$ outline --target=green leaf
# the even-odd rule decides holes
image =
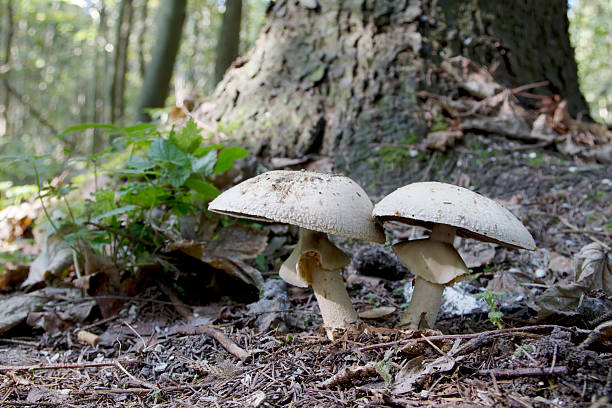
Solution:
[[[55,136],[56,138],[60,138],[66,134],[75,131],[91,129],[107,129],[117,131],[120,129],[117,126],[109,124],[103,124],[91,123],[89,124],[84,124],[72,126],[67,127],[67,128]]]
[[[121,197],[122,202],[129,204],[133,204],[145,208],[149,208],[155,205],[164,200],[169,193],[166,189],[163,189],[159,187],[150,187],[139,190],[134,190],[128,191],[123,193]]]
[[[131,156],[126,163],[126,166],[139,170],[148,170],[156,166],[154,165],[156,164],[144,157],[138,156]]]
[[[174,143],[184,152],[189,154],[194,152],[201,144],[203,139],[200,135],[196,124],[191,117],[188,121],[178,134],[176,133],[172,133],[170,140]]]
[[[182,167],[187,166],[190,164],[188,155],[186,154],[173,143],[168,140],[159,138],[151,143],[148,154],[152,159]]]
[[[122,128],[122,131],[126,133],[127,135],[131,135],[135,133],[139,134],[143,132],[151,129],[155,129],[155,125],[148,123],[142,123],[144,124],[139,124],[132,126]]]
[[[164,179],[174,187],[177,188],[183,185],[188,178],[189,178],[192,173],[191,167],[177,167],[168,172],[164,178]]]
[[[206,200],[214,198],[218,196],[220,192],[213,184],[205,182],[192,178],[190,178],[185,182],[185,186],[197,192],[202,198]]]
[[[214,168],[217,161],[217,153],[215,150],[211,150],[205,155],[201,157],[192,159],[192,172],[195,173],[202,171],[205,176],[209,176],[212,172]]]
[[[217,162],[214,169],[214,174],[222,173],[226,171],[231,168],[235,161],[248,155],[249,153],[246,149],[239,147],[229,147],[220,151],[217,158]]]
[[[134,210],[138,208],[137,206],[133,205],[125,205],[127,206],[120,207],[104,213],[93,218],[91,221],[96,222],[102,219],[126,213]]]
[[[201,157],[213,150],[219,150],[223,148],[225,144],[216,144],[214,145],[207,146],[205,147],[201,147],[197,149],[193,152],[193,155],[197,157]]]

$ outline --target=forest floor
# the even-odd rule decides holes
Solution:
[[[479,192],[501,201],[528,226],[539,248],[532,253],[464,239],[457,243],[475,277],[460,284],[441,310],[437,330],[411,331],[393,329],[406,302],[408,275],[398,273],[389,248],[340,240],[336,241],[355,258],[346,272],[350,295],[358,311],[375,315],[330,341],[322,331],[317,304],[309,289],[285,288],[281,282],[268,275],[261,303],[249,305],[224,297],[217,302],[196,307],[185,304],[166,288],[154,286],[127,301],[118,314],[104,319],[94,314],[78,325],[61,327],[49,334],[40,328],[53,323],[50,314],[33,328],[22,324],[0,337],[0,407],[352,407],[423,406],[608,407],[612,396],[612,359],[609,299],[600,291],[583,288],[578,294],[569,286],[575,276],[574,265],[582,246],[596,242],[612,246],[612,165],[589,164],[559,153],[505,139],[470,136],[454,149],[459,156],[452,182],[476,187]],[[47,312],[66,313],[66,307],[85,306],[92,301],[66,288],[47,293],[50,299],[41,309]],[[490,308],[472,294],[504,291],[496,306],[505,314],[499,329],[487,317]],[[392,226],[393,238],[423,235],[419,228]],[[561,288],[551,296],[543,296],[545,289]],[[2,295],[0,301],[20,294],[15,292]],[[610,279],[610,270],[603,271],[602,279]]]

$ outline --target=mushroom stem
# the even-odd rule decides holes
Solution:
[[[344,282],[339,270],[331,271],[327,271],[322,269],[319,263],[315,261],[311,265],[311,284],[321,312],[324,324],[327,329],[340,328],[345,327],[347,323],[353,323],[358,321],[358,316],[353,306],[345,287]]]
[[[320,309],[324,324],[329,333],[329,329],[342,328],[348,323],[353,323],[359,319],[347,292],[340,272],[349,262],[348,256],[334,245],[328,238],[326,234],[306,229],[300,227],[298,244],[288,259],[282,265],[279,272],[281,278],[291,284],[302,287],[312,286]]]
[[[430,237],[433,240],[447,243],[454,246],[454,240],[456,232],[456,228],[449,225],[441,224],[434,224]]]
[[[409,305],[401,317],[399,327],[407,327],[412,329],[433,328],[435,324],[438,312],[442,301],[442,297],[445,285],[441,284],[431,283],[424,279],[416,276],[413,287],[413,294]]]
[[[411,241],[395,244],[393,249],[399,259],[415,276],[413,295],[409,306],[400,319],[400,325],[416,329],[426,326],[430,328],[434,327],[439,308],[441,304],[444,287],[453,283],[468,273],[467,267],[456,250],[451,243],[442,241],[450,239],[451,232],[442,230],[435,230],[433,237],[428,239]]]

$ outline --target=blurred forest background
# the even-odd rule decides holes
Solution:
[[[103,150],[110,142],[90,129],[83,133],[56,137],[60,132],[69,126],[86,123],[113,123],[120,126],[137,123],[140,95],[148,68],[159,70],[154,64],[155,46],[169,36],[181,41],[175,62],[165,54],[162,58],[162,65],[174,65],[170,90],[165,105],[172,106],[190,98],[204,99],[212,90],[227,66],[236,56],[232,55],[222,68],[216,67],[217,60],[229,58],[218,54],[218,43],[225,49],[234,47],[226,41],[236,42],[238,54],[243,54],[251,47],[265,19],[266,0],[192,0],[188,1],[160,0],[36,0],[32,1],[2,0],[0,8],[0,155],[42,155],[52,153],[52,159],[46,160],[40,170],[43,178],[55,176],[62,169],[64,160],[71,155],[88,154]],[[30,165],[0,168],[3,189],[20,184],[33,182],[34,175]],[[170,32],[162,31],[160,20],[174,17]],[[222,31],[224,15],[238,23],[234,22]],[[236,16],[226,12],[228,6],[243,11]],[[159,110],[154,119],[165,121],[167,115]],[[163,88],[164,84],[156,84],[150,88]],[[181,13],[186,16],[181,28]]]
[[[160,53],[162,62],[154,62],[156,46],[172,37],[177,44],[180,40],[165,106],[181,105],[184,100],[206,100],[234,56],[231,43],[235,42],[240,56],[252,46],[264,21],[268,0],[195,0],[185,1],[153,0],[1,0],[0,61],[0,151],[2,155],[53,154],[40,169],[42,176],[50,177],[58,173],[69,155],[89,154],[103,150],[109,143],[108,137],[92,129],[82,132],[57,136],[61,131],[69,126],[86,123],[110,123],[122,126],[133,124],[144,118],[137,113],[146,95],[141,92],[148,70],[159,71],[173,59]],[[579,68],[581,90],[590,105],[592,117],[603,123],[612,123],[612,71],[607,67],[612,55],[610,23],[612,19],[612,4],[607,0],[572,0],[570,4],[569,15],[571,36]],[[0,168],[3,189],[16,185],[34,182],[31,166],[25,165]],[[163,18],[174,18],[170,32],[159,29]],[[156,111],[154,119],[164,121],[169,109]],[[167,85],[158,83],[144,88],[151,90],[162,89]],[[161,77],[154,76],[148,80],[167,82],[162,72]],[[218,50],[230,50],[229,55],[221,55]],[[229,24],[222,30],[224,15]],[[236,15],[231,8],[243,11]]]

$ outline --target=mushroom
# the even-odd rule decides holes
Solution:
[[[238,184],[221,194],[209,204],[209,210],[228,215],[260,221],[286,223],[299,226],[299,240],[294,250],[280,268],[279,275],[287,282],[298,287],[312,287],[320,308],[324,324],[330,337],[333,329],[343,327],[358,320],[358,316],[350,300],[340,272],[349,262],[349,257],[328,239],[327,234],[331,234],[383,243],[385,239],[383,229],[372,216],[373,205],[364,190],[352,180],[344,176],[302,171],[279,171],[267,172]]]
[[[400,318],[400,325],[412,328],[433,328],[435,323],[445,286],[449,286],[468,275],[468,268],[452,244],[456,235],[518,248],[535,250],[535,243],[531,235],[523,225],[512,213],[496,202],[462,187],[438,182],[420,182],[401,187],[385,197],[375,206],[373,213],[380,221],[394,221],[431,228],[430,238],[397,243],[393,247],[394,251],[399,259],[415,276],[413,295],[409,306]]]

